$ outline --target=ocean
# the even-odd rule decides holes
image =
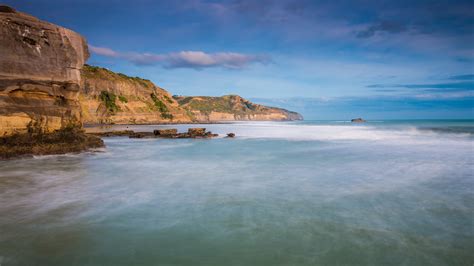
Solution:
[[[474,120],[433,120],[387,121],[380,120],[356,125],[346,121],[248,122],[202,125],[217,134],[235,133],[237,138],[193,139],[131,139],[124,137],[104,138],[107,148],[94,152],[0,161],[0,265],[323,265],[474,265]],[[200,125],[155,126],[128,126],[131,130],[142,131],[174,127],[183,130]],[[92,130],[128,129],[126,125],[107,128],[88,128]]]

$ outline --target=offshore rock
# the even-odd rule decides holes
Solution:
[[[81,126],[81,113],[78,99],[81,80],[81,75],[80,71],[85,61],[89,56],[85,39],[80,35],[70,30],[38,19],[32,16],[16,11],[12,8],[5,6],[0,6],[0,136],[11,135],[15,133],[24,133],[28,131],[49,132],[59,129],[72,126]]]
[[[154,130],[154,135],[157,136],[172,136],[177,134],[178,132],[178,130],[176,129],[162,129],[160,130]]]
[[[356,119],[351,119],[351,122],[356,123],[363,123],[367,121],[361,118],[354,118]]]
[[[204,136],[206,133],[205,128],[189,128],[188,130],[188,134],[192,136]]]

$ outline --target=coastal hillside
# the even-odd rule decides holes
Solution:
[[[157,86],[148,80],[136,77],[131,77],[120,73],[116,73],[104,68],[86,65],[82,70],[82,82],[80,98],[80,104],[84,123],[93,124],[138,124],[167,123],[172,122],[181,123],[192,122],[190,116],[186,110],[180,107],[176,100],[165,90]]]
[[[80,35],[68,29],[43,21],[24,13],[19,12],[7,6],[0,6],[0,136],[10,135],[16,132],[37,131],[48,132],[73,125],[81,126],[81,114],[78,100],[81,77],[80,70],[89,56],[85,39]]]
[[[174,96],[174,99],[177,100],[180,106],[192,113],[194,120],[206,122],[219,121],[243,121],[248,120],[271,121],[302,120],[303,118],[300,114],[279,108],[265,106],[253,103],[237,95],[228,95],[220,97],[196,96]]]
[[[250,120],[264,120],[269,121],[298,120],[302,119],[301,115],[282,109],[255,104],[237,95],[233,95],[218,97],[208,97],[204,96],[198,97],[171,96],[169,92],[157,86],[148,80],[137,77],[131,77],[121,73],[116,73],[107,69],[95,66],[85,65],[82,70],[82,80],[80,100],[83,122],[89,124],[138,124],[208,122]]]

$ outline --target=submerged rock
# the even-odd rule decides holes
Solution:
[[[351,119],[351,122],[356,123],[362,123],[367,122],[367,121],[361,118],[354,118],[356,119]]]

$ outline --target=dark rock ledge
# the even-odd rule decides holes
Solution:
[[[49,133],[40,131],[29,131],[28,133],[20,134],[16,134],[8,136],[0,137],[0,160],[37,155],[50,155],[57,154],[76,153],[98,148],[105,147],[104,142],[99,137],[87,134],[82,130],[75,127],[68,127],[66,128]]]
[[[101,137],[127,136],[130,138],[173,138],[171,139],[180,138],[208,138],[217,137],[218,135],[206,130],[205,128],[189,128],[187,132],[179,133],[177,129],[165,129],[155,130],[152,132],[136,132],[131,130],[115,131],[107,132],[89,133]]]

